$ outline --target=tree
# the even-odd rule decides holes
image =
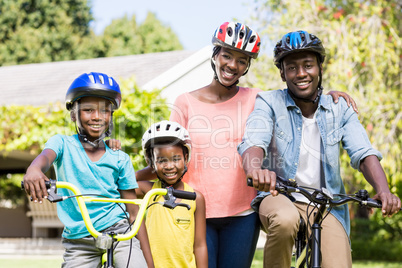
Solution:
[[[122,18],[113,20],[111,24],[106,27],[101,38],[99,53],[100,56],[117,56],[133,54],[138,54],[158,52],[177,50],[183,49],[177,37],[170,27],[164,25],[156,18],[155,14],[149,12],[143,24],[137,25],[135,14],[129,20],[126,16]]]
[[[0,65],[9,65],[42,62],[57,61],[74,59],[78,57],[76,49],[90,33],[89,23],[92,19],[90,8],[86,0],[53,1],[17,0],[13,1],[7,0],[0,0]]]
[[[183,48],[179,40],[175,34],[170,27],[165,26],[156,18],[155,14],[149,12],[145,20],[138,28],[139,35],[142,37],[144,45],[144,53],[152,53],[160,51],[165,51],[182,50]]]
[[[162,24],[153,13],[149,13],[143,23],[138,26],[134,15],[130,19],[126,16],[120,19],[113,20],[111,24],[105,28],[104,33],[97,37],[88,24],[93,20],[88,0],[60,0],[56,1],[44,0],[39,1],[33,0],[0,0],[0,66],[57,61],[129,55],[176,50],[183,49],[178,38],[171,28]]]

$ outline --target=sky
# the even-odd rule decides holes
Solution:
[[[120,18],[126,15],[130,18],[135,14],[137,23],[142,23],[149,11],[155,13],[157,18],[161,21],[163,25],[171,27],[186,50],[198,50],[211,44],[211,39],[216,28],[226,21],[236,21],[244,23],[251,7],[247,3],[254,2],[250,0],[147,0],[92,0],[92,13],[95,21],[91,24],[96,34],[101,34],[104,28],[110,24],[113,19]]]

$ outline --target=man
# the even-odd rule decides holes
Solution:
[[[264,250],[264,267],[291,267],[291,253],[298,227],[300,216],[307,218],[306,214],[308,203],[304,197],[295,195],[296,203],[283,195],[279,195],[275,189],[276,175],[287,179],[294,178],[299,185],[316,188],[325,187],[332,193],[346,193],[340,174],[340,164],[339,153],[341,144],[350,156],[352,167],[362,172],[368,182],[373,186],[377,193],[374,198],[382,201],[382,215],[391,215],[397,212],[401,206],[401,200],[390,192],[385,174],[380,164],[381,154],[372,148],[366,133],[352,108],[342,98],[335,104],[330,96],[322,95],[322,67],[325,57],[325,50],[319,38],[304,31],[286,33],[274,48],[274,59],[282,79],[287,85],[287,89],[258,93],[253,112],[249,116],[242,143],[238,147],[238,152],[242,155],[244,167],[247,177],[252,179],[254,187],[261,191],[253,201],[254,208],[258,210],[263,229],[267,232],[267,239]],[[352,267],[351,252],[349,241],[350,223],[347,204],[332,210],[323,222],[321,250],[323,267]]]

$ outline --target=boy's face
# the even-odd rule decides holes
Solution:
[[[249,65],[250,57],[242,53],[228,48],[222,47],[218,54],[215,57],[215,70],[220,82],[225,85],[229,86],[235,83],[244,73]]]
[[[281,76],[283,81],[287,83],[288,88],[297,98],[311,99],[313,100],[318,94],[317,88],[318,88],[320,70],[320,66],[318,63],[317,57],[314,53],[308,52],[300,52],[296,53],[293,53],[287,56],[283,60],[283,67],[281,71]]]
[[[155,169],[159,177],[169,184],[172,185],[177,182],[177,180],[181,178],[184,172],[186,158],[183,154],[183,149],[181,145],[161,145],[163,146],[158,146],[153,149],[153,155],[154,159],[153,160]]]
[[[98,138],[109,128],[112,112],[112,106],[111,102],[107,100],[102,98],[92,97],[84,97],[79,100],[78,108],[81,128],[83,129],[88,136],[88,139],[96,140]]]

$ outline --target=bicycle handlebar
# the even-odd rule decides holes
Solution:
[[[132,204],[139,205],[140,208],[137,214],[136,219],[130,231],[125,234],[116,234],[113,238],[118,241],[122,241],[131,239],[137,234],[146,213],[147,207],[154,196],[161,195],[165,196],[166,202],[171,201],[167,207],[174,208],[172,196],[179,198],[192,200],[196,200],[196,193],[172,189],[172,187],[166,188],[155,188],[146,193],[143,199],[119,199],[100,197],[84,196],[76,186],[71,183],[58,181],[55,180],[45,181],[45,183],[49,193],[48,200],[51,202],[60,202],[70,197],[68,196],[61,196],[57,195],[56,188],[62,188],[70,190],[74,194],[76,199],[85,224],[90,234],[95,238],[103,235],[95,229],[90,218],[85,202],[108,202]],[[24,184],[22,180],[21,184],[21,188],[24,189]]]
[[[363,206],[371,208],[382,208],[382,201],[370,198],[369,198],[367,190],[360,190],[351,196],[343,195],[335,195],[340,198],[334,200],[334,195],[328,191],[326,188],[316,189],[309,188],[309,189],[299,186],[295,180],[286,180],[278,176],[277,175],[277,179],[275,188],[278,192],[283,193],[291,194],[292,193],[300,193],[304,196],[309,200],[314,203],[322,205],[329,205],[330,207],[334,207],[342,205],[348,202],[356,202]],[[251,178],[247,178],[247,185],[252,187],[253,183]],[[402,208],[399,210],[402,211]]]

